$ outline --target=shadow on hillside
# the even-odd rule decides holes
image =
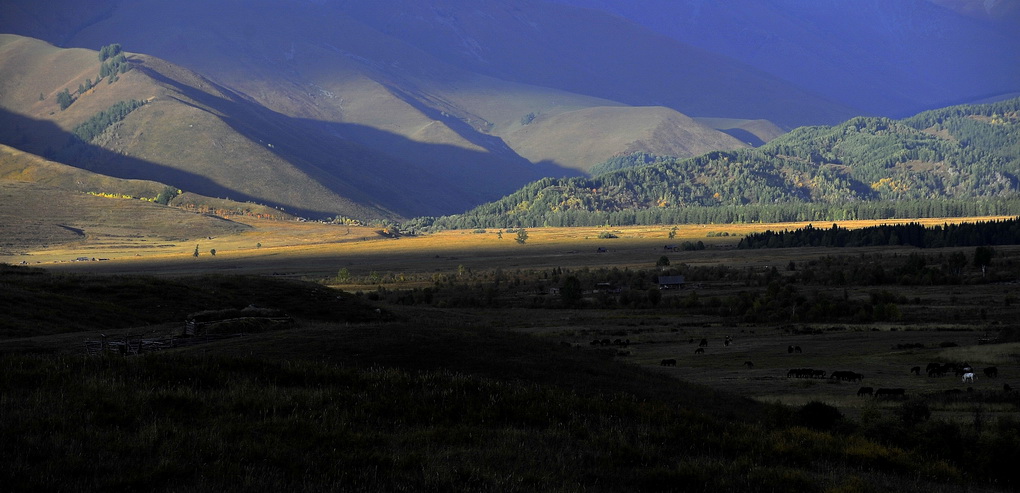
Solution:
[[[763,140],[751,132],[740,128],[732,128],[728,129],[720,129],[720,131],[729,135],[753,147],[759,147],[765,144]]]
[[[500,139],[474,130],[467,122],[445,117],[419,103],[413,105],[429,117],[439,118],[465,140],[488,150],[484,152],[451,145],[418,142],[399,135],[362,125],[295,118],[270,110],[244,95],[210,82],[224,97],[218,97],[170,78],[140,63],[138,68],[155,80],[175,90],[190,102],[177,98],[180,102],[218,113],[223,121],[241,135],[260,144],[339,195],[408,217],[459,213],[517,190],[527,183],[548,176],[560,177],[580,175],[578,171],[547,162],[534,164],[517,154]],[[396,94],[402,98],[413,100],[408,94]]]
[[[125,155],[81,141],[73,134],[48,121],[37,120],[0,108],[0,143],[58,162],[89,171],[117,178],[152,180],[210,197],[226,197],[239,201],[262,201],[233,189],[222,186],[200,175],[177,169],[161,164]]]

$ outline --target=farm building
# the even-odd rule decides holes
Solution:
[[[669,289],[680,289],[684,286],[685,282],[684,276],[658,276],[658,282],[659,288],[664,290]]]

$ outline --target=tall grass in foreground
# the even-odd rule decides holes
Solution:
[[[794,426],[770,426],[727,421],[705,414],[623,394],[581,395],[558,387],[492,379],[439,370],[416,372],[375,367],[354,369],[326,363],[273,361],[251,357],[219,357],[155,354],[134,358],[83,358],[79,356],[3,356],[0,360],[0,481],[6,490],[177,490],[260,491],[271,490],[426,491],[865,491],[890,488],[901,491],[956,491],[966,488],[961,472],[947,462],[852,435],[835,434]]]

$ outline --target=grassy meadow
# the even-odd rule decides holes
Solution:
[[[511,231],[451,231],[419,237],[386,238],[372,228],[238,217],[228,218],[240,225],[206,237],[150,238],[167,246],[147,249],[96,230],[77,242],[23,250],[0,267],[0,465],[0,478],[13,490],[65,490],[622,491],[1009,491],[1017,487],[1008,465],[1020,460],[1020,397],[1003,386],[1020,387],[1020,283],[1020,247],[997,247],[991,266],[947,272],[944,259],[957,250],[970,257],[974,250],[897,248],[737,250],[734,245],[749,231],[795,229],[804,225],[688,225],[651,227],[530,229],[523,245]],[[256,317],[226,320],[190,336],[185,321],[239,310],[251,304],[288,315],[285,325],[261,325]],[[86,354],[85,341],[164,341],[172,337],[177,345],[135,353]],[[931,362],[970,364],[978,374],[966,385],[958,376],[928,377],[924,368]],[[796,368],[862,373],[862,381],[787,377]],[[686,276],[684,289],[660,291],[654,281],[659,274]],[[861,386],[904,389],[904,397],[857,396]],[[674,251],[663,247],[701,241],[702,250]],[[562,292],[574,279],[582,289],[576,299]],[[109,260],[71,262],[81,255]]]

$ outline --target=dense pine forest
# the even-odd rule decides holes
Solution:
[[[985,247],[992,245],[1020,244],[1020,217],[1011,220],[957,224],[946,224],[929,228],[917,223],[875,226],[851,230],[834,225],[828,229],[809,226],[801,229],[779,232],[767,231],[751,234],[741,239],[738,248],[772,248],[814,246],[840,247],[881,246],[912,246],[922,248],[967,247],[972,246]]]
[[[801,221],[976,215],[1011,215],[1020,211],[1020,176],[1020,98],[991,104],[956,106],[922,113],[904,120],[861,116],[835,126],[801,127],[756,149],[712,152],[695,158],[681,159],[640,154],[619,157],[592,169],[606,173],[591,177],[539,180],[500,200],[454,216],[419,218],[404,225],[408,229],[460,229],[486,227],[590,226],[706,222]]]

